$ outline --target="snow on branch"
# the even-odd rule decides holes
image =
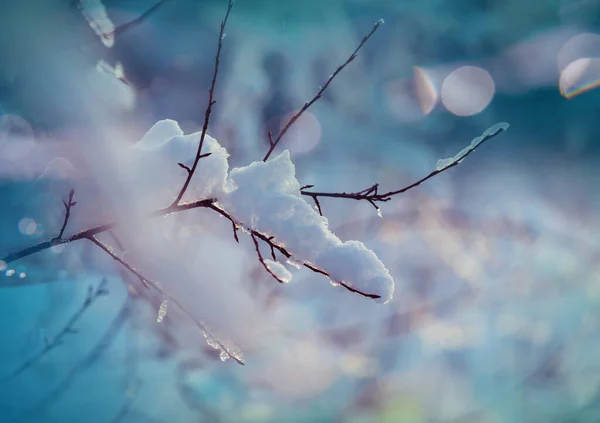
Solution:
[[[100,38],[105,46],[111,48],[114,44],[114,35],[115,27],[108,15],[106,9],[101,0],[77,0],[76,5],[92,29]]]
[[[391,301],[394,290],[394,282],[391,274],[375,253],[358,240],[343,241],[330,230],[327,218],[322,215],[319,197],[347,198],[368,201],[379,210],[377,204],[417,186],[434,176],[458,164],[482,144],[508,128],[508,124],[500,124],[491,128],[455,156],[439,162],[436,170],[420,180],[402,189],[379,194],[377,184],[362,191],[351,193],[328,193],[305,191],[313,186],[301,186],[295,175],[295,167],[287,150],[270,157],[286,132],[302,113],[321,97],[326,88],[343,69],[356,58],[357,53],[384,21],[378,21],[347,60],[339,66],[317,93],[285,126],[275,139],[269,134],[270,148],[263,159],[241,167],[229,169],[227,150],[207,133],[212,109],[225,28],[234,2],[229,1],[225,16],[221,23],[214,68],[202,130],[186,136],[174,120],[162,120],[153,125],[140,141],[124,152],[122,165],[128,170],[123,182],[131,194],[128,202],[145,210],[140,217],[149,219],[201,208],[213,211],[231,222],[235,240],[239,242],[238,231],[248,234],[253,241],[257,258],[268,274],[281,283],[291,282],[292,274],[284,264],[298,269],[304,267],[325,277],[334,285],[382,303]],[[161,301],[157,319],[159,323],[167,316],[167,305],[172,306],[192,320],[212,347],[218,350],[221,360],[232,359],[243,365],[244,361],[237,347],[226,345],[214,336],[202,322],[161,284],[143,274],[108,245],[98,239],[98,235],[109,232],[123,224],[123,216],[117,216],[113,221],[64,236],[75,203],[72,189],[65,204],[65,217],[57,236],[3,257],[0,263],[6,264],[58,245],[81,240],[89,241],[122,266]],[[110,35],[103,26],[108,26],[106,14],[99,0],[82,0],[79,4],[93,29]],[[271,259],[265,259],[260,248],[261,242],[269,247]],[[310,196],[317,206],[317,211],[305,198]],[[158,3],[149,13],[162,5],[164,1]],[[182,170],[186,176],[182,184]]]

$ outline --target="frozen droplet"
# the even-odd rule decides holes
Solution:
[[[229,358],[229,357],[228,353],[224,350],[222,350],[219,355],[220,360],[224,362]]]
[[[272,274],[276,276],[281,282],[286,283],[290,282],[292,279],[292,275],[281,263],[268,259],[264,259],[264,263]]]
[[[438,160],[436,164],[436,170],[440,171],[448,166],[454,161],[454,157],[450,157],[452,158],[447,158]]]
[[[13,269],[8,269],[7,271],[6,269],[5,275],[9,277],[13,276],[15,274],[15,270]]]
[[[27,276],[25,272],[21,272],[19,275],[19,278],[22,279],[23,279]]]
[[[207,344],[214,349],[220,349],[218,342],[209,336],[208,338],[207,336]]]
[[[159,308],[159,309],[157,317],[157,322],[160,323],[162,322],[164,318],[167,314],[168,310],[168,299],[164,299],[166,300],[163,300]]]
[[[382,217],[382,213],[380,208],[378,206],[377,210],[377,214],[381,219]]]
[[[330,279],[329,280],[330,284],[335,287],[336,287],[340,286],[340,283],[335,281],[336,280]]]
[[[301,269],[302,267],[302,263],[290,257],[286,261],[286,263],[296,268],[297,269]]]

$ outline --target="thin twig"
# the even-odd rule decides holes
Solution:
[[[51,341],[46,339],[44,348],[24,362],[12,372],[0,380],[4,381],[14,378],[32,366],[58,346],[62,345],[64,336],[78,333],[78,329],[74,326],[99,297],[109,295],[106,286],[107,281],[104,277],[95,289],[90,286],[87,292],[86,298],[82,304],[70,318],[63,327]]]
[[[405,192],[420,185],[428,180],[445,171],[458,165],[468,156],[476,150],[476,149],[487,141],[495,137],[506,129],[500,128],[496,131],[488,134],[484,134],[479,142],[471,148],[467,148],[464,153],[454,158],[451,162],[444,166],[431,172],[426,176],[411,184],[400,189],[387,192],[381,194],[378,192],[379,188],[379,184],[375,184],[361,191],[349,193],[343,192],[318,192],[308,191],[305,189],[301,189],[300,193],[313,199],[317,205],[320,214],[322,215],[321,208],[317,198],[321,197],[340,198],[368,201],[375,209],[379,211],[378,202],[387,202],[394,196]]]
[[[274,150],[284,135],[298,118],[313,104],[322,97],[323,93],[336,76],[350,63],[356,58],[358,52],[368,40],[383,23],[383,19],[379,19],[374,25],[370,32],[366,35],[363,38],[358,46],[345,62],[336,69],[332,75],[330,75],[324,85],[320,88],[318,92],[310,101],[306,102],[303,106],[288,122],[280,132],[274,140],[270,131],[269,132],[269,149],[263,159],[264,162],[268,160]]]
[[[213,98],[215,86],[219,68],[221,49],[222,51],[223,40],[225,36],[224,31],[229,15],[233,6],[233,0],[229,0],[228,7],[225,16],[221,23],[217,51],[215,59],[214,71],[209,94],[208,104],[205,113],[204,123],[201,134],[195,159],[193,165],[188,171],[187,177],[178,195],[171,205],[175,206],[179,204],[187,189],[195,172],[201,158],[206,156],[201,153],[205,137],[207,132],[212,109],[212,107],[216,102]]]
[[[102,34],[103,37],[117,36],[122,34],[127,31],[128,31],[141,24],[146,20],[153,14],[162,6],[169,0],[161,0],[152,6],[144,12],[139,16],[125,23],[118,26],[112,31]]]
[[[72,188],[69,193],[68,202],[62,201],[65,209],[65,214],[62,226],[59,233],[55,239],[56,240],[61,240],[63,236],[69,220],[71,213],[71,209],[78,203],[73,201],[74,194],[74,190]]]
[[[260,250],[259,245],[257,238],[254,234],[251,234],[251,237],[255,246],[255,249],[257,253],[259,262],[260,262],[266,271],[268,273],[276,280],[280,283],[285,283],[285,281],[283,280],[274,273],[269,267],[265,261]],[[273,245],[270,245],[272,250],[274,249]]]

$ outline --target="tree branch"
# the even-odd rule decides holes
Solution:
[[[257,238],[254,234],[251,234],[251,237],[255,246],[255,249],[257,253],[259,262],[260,262],[266,271],[270,275],[277,281],[280,283],[285,283],[285,281],[278,277],[268,266],[264,260],[264,259],[260,250],[259,245]],[[271,246],[272,251],[274,247],[271,244]]]
[[[213,76],[209,93],[208,105],[205,111],[205,117],[197,151],[192,167],[188,171],[187,177],[179,193],[171,206],[175,206],[179,204],[189,186],[189,185],[201,158],[206,156],[201,153],[205,137],[207,132],[212,109],[212,107],[216,102],[213,98],[215,86],[219,68],[221,49],[222,51],[223,40],[225,36],[224,31],[229,15],[233,6],[233,0],[229,0],[228,7],[224,18],[221,23],[217,51],[215,59],[215,63]]]
[[[253,238],[253,240],[256,246],[256,241],[254,238],[258,238],[268,244],[272,250],[277,250],[288,259],[293,258],[293,256],[283,245],[276,242],[273,236],[272,237],[247,227],[236,221],[234,217],[216,204],[216,202],[214,202],[207,206],[207,207],[217,212],[230,221],[234,227],[243,227]],[[336,283],[350,291],[369,298],[375,299],[380,298],[380,295],[367,293],[354,288],[342,281]],[[326,277],[331,279],[330,275],[324,270],[319,268],[313,264],[305,262],[303,265],[307,268]]]
[[[387,202],[394,196],[405,192],[420,185],[430,179],[441,173],[458,165],[468,156],[484,143],[505,131],[505,127],[500,127],[493,131],[487,130],[479,139],[477,143],[470,145],[453,158],[446,164],[433,171],[426,176],[411,184],[400,189],[379,194],[379,184],[377,183],[361,191],[349,193],[343,192],[319,192],[309,191],[301,188],[301,194],[312,198],[317,205],[320,214],[322,215],[321,208],[317,198],[321,197],[340,198],[368,201],[379,213],[378,202]],[[313,187],[311,185],[306,187]]]
[[[72,188],[69,193],[68,202],[62,201],[65,208],[65,214],[62,226],[57,237],[53,240],[61,240],[63,236],[71,214],[71,209],[78,203],[73,201],[74,194],[74,190]]]
[[[74,326],[99,297],[109,295],[106,286],[107,281],[104,277],[95,289],[90,285],[87,294],[86,299],[52,340],[45,339],[45,345],[43,349],[28,359],[12,372],[1,379],[4,381],[14,378],[32,366],[56,347],[62,344],[63,339],[65,336],[78,333],[78,331]]]
[[[263,159],[263,163],[267,161],[276,147],[279,143],[284,135],[298,118],[313,104],[322,97],[323,93],[336,76],[350,63],[356,58],[358,52],[384,21],[381,19],[376,22],[370,32],[364,36],[359,45],[344,63],[338,67],[319,90],[317,94],[309,101],[304,104],[300,111],[297,112],[288,122],[280,132],[274,140],[271,133],[269,130],[269,149]]]
[[[79,232],[74,234],[69,237],[60,239],[54,238],[37,244],[6,256],[0,259],[7,264],[17,260],[48,249],[55,246],[72,242],[83,239],[88,239],[94,236],[112,229],[118,226],[118,222],[114,221],[108,223],[96,226]],[[197,208],[206,208],[210,204],[216,201],[215,199],[206,199],[183,204],[174,205],[161,209],[155,211],[149,214],[149,217],[165,216],[170,214],[192,209]]]
[[[128,31],[141,24],[146,20],[153,14],[162,6],[169,0],[160,0],[136,18],[129,21],[116,27],[113,31],[106,33],[101,34],[103,37],[116,36],[120,35],[125,32]]]

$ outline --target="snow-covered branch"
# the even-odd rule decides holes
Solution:
[[[375,184],[365,190],[349,193],[332,193],[308,191],[313,185],[300,187],[288,149],[273,155],[283,136],[304,112],[319,99],[336,76],[356,58],[358,52],[384,21],[377,21],[348,59],[335,70],[315,96],[296,113],[275,138],[269,133],[269,148],[263,159],[241,167],[230,169],[227,150],[208,134],[226,25],[234,2],[230,0],[224,18],[221,23],[212,79],[201,132],[186,135],[175,121],[166,119],[155,123],[139,142],[124,151],[121,164],[128,172],[122,183],[129,194],[128,203],[153,211],[136,217],[149,219],[201,208],[210,210],[225,218],[231,223],[235,240],[239,243],[238,230],[250,236],[259,262],[268,274],[281,283],[291,282],[293,270],[304,267],[325,277],[334,285],[382,303],[390,302],[394,292],[394,280],[386,267],[373,251],[358,240],[343,241],[330,229],[328,220],[323,216],[319,198],[326,197],[369,201],[379,212],[378,202],[385,202],[398,195],[457,165],[486,141],[507,129],[509,124],[499,124],[489,129],[454,157],[439,161],[435,171],[407,187],[379,194],[379,185]],[[171,293],[168,287],[145,275],[97,236],[125,225],[126,217],[118,216],[112,221],[65,236],[73,207],[77,204],[72,189],[65,204],[64,221],[56,237],[2,257],[2,262],[9,263],[55,246],[82,240],[89,241],[122,266],[161,301],[157,321],[162,323],[171,304],[194,322],[212,347],[218,350],[222,361],[231,358],[243,365],[241,354],[218,340],[190,309]],[[106,11],[82,9],[95,30],[114,37],[115,31],[107,33],[99,22],[104,22]],[[271,259],[265,259],[261,251],[261,242],[269,247]],[[156,4],[149,14],[162,5],[163,1]],[[187,173],[181,185],[182,169]],[[317,210],[312,206],[307,197],[316,203]]]

